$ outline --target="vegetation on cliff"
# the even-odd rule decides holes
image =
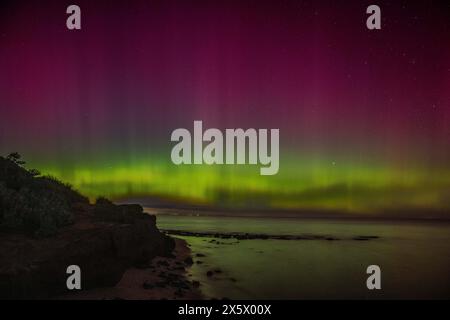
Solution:
[[[0,157],[0,230],[12,232],[18,232],[41,237],[54,236],[59,228],[72,224],[74,220],[74,210],[81,205],[89,205],[88,199],[73,189],[70,184],[62,182],[52,176],[42,176],[38,170],[25,168],[25,162],[18,153],[12,153],[5,157]],[[127,205],[117,206],[104,197],[99,197],[93,207],[94,218],[98,221],[105,221],[117,223],[131,223],[143,214],[141,205]]]
[[[67,276],[66,271],[67,267],[74,264],[80,267],[83,273],[82,286],[84,290],[95,288],[115,286],[128,268],[147,265],[157,256],[170,256],[175,246],[174,240],[160,232],[156,226],[156,218],[145,213],[141,205],[117,205],[104,198],[98,198],[95,204],[90,204],[87,198],[81,195],[69,185],[47,176],[43,176],[36,170],[28,170],[24,167],[25,163],[17,152],[5,157],[0,157],[0,299],[26,299],[47,298],[67,293],[66,280]]]
[[[54,235],[60,227],[71,224],[73,220],[72,207],[78,203],[88,203],[88,199],[77,192],[68,184],[60,182],[56,178],[49,176],[43,176],[35,169],[28,170],[24,168],[25,162],[18,153],[12,153],[6,157],[0,157],[0,230],[23,232],[29,234],[40,236],[47,236]]]

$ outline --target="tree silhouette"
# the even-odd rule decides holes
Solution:
[[[26,162],[21,159],[21,155],[18,152],[14,152],[7,155],[6,159],[7,159],[20,166],[22,166],[26,164]]]

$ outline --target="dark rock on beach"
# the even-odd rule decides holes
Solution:
[[[361,241],[367,241],[375,239],[377,239],[380,237],[376,236],[357,236],[351,239],[354,239],[352,240]]]
[[[142,286],[143,286],[144,289],[149,290],[154,288],[156,286],[152,284],[146,281],[145,281]]]
[[[164,232],[170,235],[174,235],[198,237],[213,238],[207,242],[217,245],[232,245],[237,243],[241,240],[311,240],[321,240],[328,241],[345,240],[366,241],[378,239],[380,238],[377,236],[358,236],[350,238],[345,239],[327,235],[313,235],[309,234],[301,235],[286,235],[268,234],[246,233],[233,232],[229,233],[205,232],[194,232],[178,230],[164,230]],[[233,239],[238,241],[236,242],[222,242],[215,239]]]
[[[159,260],[157,264],[160,266],[165,266],[165,267],[169,266],[169,263],[167,261],[163,260],[160,261]]]

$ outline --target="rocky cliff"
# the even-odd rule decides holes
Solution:
[[[67,276],[66,270],[69,265],[78,265],[81,269],[81,281],[82,289],[113,286],[120,280],[125,270],[133,266],[146,265],[153,257],[169,255],[175,246],[173,240],[159,232],[155,224],[155,217],[144,214],[127,223],[105,222],[97,221],[93,216],[91,208],[83,214],[79,213],[74,224],[59,231],[57,235],[45,238],[36,238],[21,234],[0,233],[0,299],[38,299],[47,298],[67,292],[66,283]]]
[[[96,204],[90,204],[84,197],[80,196],[68,186],[49,178],[38,177],[24,169],[16,160],[0,158],[0,299],[42,299],[54,297],[67,292],[66,281],[69,276],[66,272],[69,265],[78,265],[81,270],[81,283],[82,289],[113,286],[120,280],[126,269],[147,264],[155,257],[170,255],[175,246],[174,240],[158,231],[155,217],[145,214],[141,206],[137,205],[118,206],[103,198],[99,199]]]

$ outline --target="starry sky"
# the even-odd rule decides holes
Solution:
[[[305,1],[295,0],[261,1],[248,0],[188,1],[79,1],[82,14],[82,30],[71,31],[66,28],[66,7],[74,3],[66,1],[2,1],[0,11],[0,154],[19,151],[31,166],[68,182],[92,198],[103,195],[116,199],[153,196],[191,203],[232,207],[314,209],[335,209],[364,214],[386,210],[450,209],[450,3],[446,1],[376,1],[382,12],[382,29],[371,31],[366,28],[366,9],[373,1]],[[194,120],[202,120],[205,128],[280,128],[280,172],[274,176],[259,176],[259,166],[175,166],[170,160],[170,133],[177,128],[192,129]]]

